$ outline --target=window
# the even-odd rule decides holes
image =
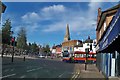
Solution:
[[[101,37],[101,29],[100,31],[100,39]]]
[[[104,32],[106,29],[106,22],[104,22]]]
[[[75,48],[78,49],[78,47]]]
[[[86,45],[89,46],[89,43]]]

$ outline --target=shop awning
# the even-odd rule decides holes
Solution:
[[[120,8],[119,8],[112,20],[103,38],[102,39],[99,44],[99,48],[98,51],[101,52],[105,50],[108,50],[106,49],[116,40],[116,38],[117,40],[120,35]],[[118,45],[119,45],[119,44],[118,43]],[[110,50],[109,49],[109,51],[110,51]],[[107,52],[108,51],[106,51],[106,52]]]

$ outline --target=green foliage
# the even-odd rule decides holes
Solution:
[[[35,52],[39,52],[39,47],[35,42],[33,43],[32,44],[30,47],[32,51],[32,52],[37,53]]]
[[[2,42],[3,44],[7,44],[10,45],[11,35],[12,34],[11,31],[12,33],[11,29],[12,27],[11,26],[11,22],[8,18],[4,24],[3,23],[2,32]]]
[[[50,52],[50,49],[49,45],[45,45],[47,46],[42,47],[42,52],[46,54],[47,56]]]
[[[26,49],[27,47],[27,42],[26,31],[24,27],[21,27],[18,33],[17,40],[17,47],[22,49]]]

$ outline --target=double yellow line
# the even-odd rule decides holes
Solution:
[[[71,80],[75,80],[79,77],[80,73],[80,72],[77,71],[72,77]]]

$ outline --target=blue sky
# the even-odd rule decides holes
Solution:
[[[101,7],[103,11],[117,4],[116,2],[48,2],[50,3],[46,2],[7,2],[3,3],[7,6],[7,8],[5,12],[2,16],[2,22],[4,23],[6,19],[10,19],[12,23],[12,29],[14,32],[15,37],[20,27],[25,27],[27,31],[27,41],[32,43],[35,42],[38,44],[48,44],[51,46],[54,44],[61,44],[63,41],[66,29],[66,25],[69,24],[70,34],[72,40],[76,39],[77,40],[85,40],[89,34],[93,40],[94,39],[96,38],[95,30],[96,28],[97,13],[97,9],[100,7]]]

